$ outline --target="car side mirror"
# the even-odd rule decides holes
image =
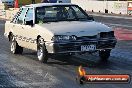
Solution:
[[[88,18],[89,20],[93,20],[94,22],[94,20],[93,16],[89,16]]]
[[[28,20],[30,21],[24,21],[26,22],[25,25],[28,25],[33,26],[33,20]]]

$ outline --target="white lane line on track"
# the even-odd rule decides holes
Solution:
[[[48,71],[44,77],[45,79],[47,77],[48,73]]]
[[[106,15],[94,14],[90,14],[88,15],[99,16],[104,17],[115,18],[128,19],[132,19],[132,17],[119,16],[114,16]]]

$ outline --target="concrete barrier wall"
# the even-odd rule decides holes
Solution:
[[[19,10],[19,8],[6,8],[8,7],[4,4],[0,4],[0,18],[4,19],[11,20],[14,16]]]
[[[106,2],[102,1],[95,1],[81,0],[71,0],[71,3],[73,3],[78,5],[84,9],[84,10],[88,11],[92,11],[93,10],[95,12],[100,12],[98,11],[103,12],[104,12],[106,8]]]
[[[12,19],[16,14],[19,10],[19,8],[9,8],[9,10],[6,10],[6,14],[5,19],[9,20],[13,20]]]
[[[127,14],[127,2],[125,1],[119,1],[121,2],[117,1],[113,1],[115,2],[108,2],[108,12],[110,13],[123,14]]]
[[[84,10],[89,11],[100,12],[105,13],[105,10],[108,10],[108,13],[113,13],[118,14],[122,13],[120,14],[127,14],[127,8],[128,2],[126,1],[95,1],[81,0],[71,0],[71,3],[77,4],[78,5],[84,9]]]
[[[132,14],[132,4],[131,6],[132,2],[129,7],[128,6],[128,2],[126,1],[96,1],[80,0],[69,0],[69,2],[76,4],[83,8],[83,9],[87,11],[91,11],[93,10],[94,12],[98,12],[105,13],[105,10],[108,10],[108,13],[122,14],[126,14],[128,13],[128,7],[129,9],[130,10],[129,13]],[[2,18],[6,19],[11,20],[14,16],[19,10],[19,8],[15,9],[17,8],[9,8],[9,10],[5,4],[0,4],[0,18]]]
[[[0,18],[5,18],[6,11],[7,7],[6,5],[1,3],[0,6]]]

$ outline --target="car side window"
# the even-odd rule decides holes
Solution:
[[[17,16],[18,12],[13,18],[11,21],[11,23],[16,23],[17,19]]]
[[[75,7],[72,8],[76,11],[76,14],[79,19],[80,18],[86,18],[88,17],[84,14],[82,12],[79,8]]]
[[[26,15],[25,20],[26,21],[33,21],[33,8],[29,8]]]
[[[24,22],[25,14],[27,10],[27,8],[22,8],[22,9],[17,19],[17,23],[19,24],[23,24]]]
[[[19,15],[21,12],[21,7],[20,9],[16,14],[11,21],[11,23],[16,23]]]

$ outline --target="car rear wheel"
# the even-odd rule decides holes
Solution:
[[[106,61],[107,61],[110,56],[110,54],[111,50],[105,50],[103,51],[99,51],[99,56],[101,60]]]
[[[46,49],[46,47],[44,43],[42,43],[42,38],[39,38],[37,46],[37,56],[39,61],[45,63],[47,63],[48,57],[48,53]]]
[[[11,44],[11,52],[14,54],[22,54],[23,50],[23,47],[19,46],[16,41],[14,37],[12,35]]]
[[[61,56],[65,58],[69,58],[73,56],[75,54],[67,53],[65,54],[61,54]]]

